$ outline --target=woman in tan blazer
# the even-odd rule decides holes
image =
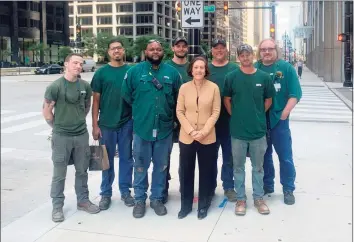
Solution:
[[[198,155],[199,178],[199,187],[198,218],[202,219],[207,216],[207,212],[211,202],[211,197],[213,190],[213,163],[217,158],[215,124],[219,117],[221,105],[219,86],[205,78],[209,73],[207,62],[203,57],[197,57],[191,61],[188,70],[188,75],[194,79],[182,85],[179,92],[176,111],[178,119],[181,125],[179,140],[180,152],[180,181],[181,203],[181,209],[178,215],[179,220],[185,217],[192,211],[194,191],[194,178],[196,159],[196,155]]]

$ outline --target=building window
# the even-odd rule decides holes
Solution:
[[[121,27],[117,28],[117,34],[122,35],[133,35],[133,27]]]
[[[133,16],[129,15],[127,16],[117,16],[117,24],[132,24],[133,22]]]
[[[0,25],[2,25],[9,26],[10,24],[10,16],[2,15],[0,15]]]
[[[78,6],[78,13],[81,14],[92,14],[92,6]]]
[[[171,23],[170,24],[170,19],[169,18],[165,18],[165,25],[166,27],[170,27]]]
[[[177,32],[176,31],[172,31],[172,37],[173,39],[177,37]]]
[[[161,25],[162,25],[162,21],[163,17],[162,16],[158,16],[157,19],[158,24]]]
[[[136,21],[138,22],[136,23],[143,23],[141,24],[148,23],[153,23],[153,15],[138,15],[135,17],[137,17]]]
[[[74,24],[74,18],[73,17],[69,17],[69,26],[73,26]]]
[[[153,11],[153,3],[151,2],[145,2],[141,3],[136,3],[136,11],[138,12],[142,12]]]
[[[162,14],[162,6],[163,5],[159,4],[157,6],[158,11],[157,12]]]
[[[104,5],[97,5],[97,13],[112,13],[112,6],[111,4],[108,4]]]
[[[88,36],[86,35],[91,36],[92,36],[93,32],[93,29],[91,28],[82,28],[82,31],[81,29],[82,36]]]
[[[70,37],[74,37],[74,28],[70,28],[69,30],[70,34]]]
[[[79,18],[78,18],[80,25],[92,25],[92,17],[81,17]]]
[[[39,4],[40,3],[31,1],[30,4],[30,10],[33,11],[39,12]]]
[[[162,37],[162,27],[158,27],[158,35]]]
[[[117,6],[117,12],[133,12],[133,5],[132,3],[129,3],[125,4],[119,4],[115,5]]]
[[[98,16],[97,19],[97,25],[103,25],[112,24],[112,16]]]
[[[56,16],[59,17],[64,16],[64,11],[62,7],[60,8],[61,7],[57,7],[56,10]]]
[[[38,28],[39,30],[40,25],[40,21],[38,20],[36,20],[30,19],[30,27],[34,28]]]
[[[52,5],[48,5],[50,4],[47,2],[46,3],[46,13],[50,15],[52,15],[54,13],[54,9]]]
[[[52,20],[51,19],[47,19],[47,30],[54,30],[54,24]]]
[[[165,29],[165,36],[166,38],[170,38],[170,35],[169,37],[170,33],[170,30],[169,29]]]
[[[153,34],[153,27],[151,26],[145,26],[143,27],[137,27],[137,35],[148,35]]]
[[[18,18],[18,26],[21,27],[27,27],[27,19],[25,18]]]
[[[169,10],[170,8],[169,7],[165,7],[165,15],[169,16]]]
[[[97,28],[97,32],[99,33],[103,33],[112,34],[112,28]]]
[[[176,20],[172,20],[172,28],[177,28],[177,24]]]
[[[27,9],[27,1],[20,1],[17,3],[18,9],[28,10]]]
[[[74,11],[73,6],[69,6],[69,14],[74,14]]]

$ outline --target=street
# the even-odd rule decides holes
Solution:
[[[98,241],[122,241],[126,242],[169,241],[231,241],[253,242],[257,241],[272,242],[347,242],[352,241],[352,155],[353,115],[350,109],[326,87],[326,85],[305,67],[301,83],[303,90],[303,98],[291,114],[290,121],[293,143],[293,154],[297,172],[295,196],[296,204],[290,207],[283,203],[282,188],[279,181],[279,163],[274,151],[274,159],[276,170],[276,185],[274,194],[264,197],[272,212],[267,216],[259,215],[253,205],[251,179],[251,165],[248,159],[246,169],[246,188],[248,200],[248,209],[245,217],[236,217],[234,213],[235,203],[225,202],[220,178],[221,152],[219,162],[218,188],[207,218],[201,221],[197,219],[196,203],[189,217],[182,220],[177,219],[180,203],[178,172],[178,163],[179,153],[178,146],[174,145],[171,157],[171,197],[167,204],[168,214],[159,218],[147,204],[147,215],[141,219],[133,219],[132,208],[127,208],[120,200],[117,185],[117,174],[114,186],[113,203],[110,210],[93,215],[76,210],[76,199],[74,189],[74,166],[69,167],[66,182],[64,213],[66,220],[58,225],[51,221],[51,201],[49,195],[52,171],[50,142],[47,138],[51,131],[42,116],[41,112],[45,87],[61,75],[1,76],[1,208],[1,240],[7,242]],[[91,200],[98,204],[101,178],[101,172],[89,172],[89,187]],[[82,79],[91,81],[93,73],[82,73]],[[91,112],[87,117],[88,128],[91,137]],[[199,186],[195,185],[195,195]]]

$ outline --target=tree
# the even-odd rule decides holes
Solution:
[[[7,59],[10,55],[11,57],[11,51],[8,49],[4,50],[1,51],[2,58],[1,59],[2,61],[6,61],[7,63]]]
[[[204,51],[205,52],[208,59],[211,59],[211,55],[210,48],[208,44],[209,43],[203,42],[201,42],[201,47]]]
[[[95,52],[100,56],[104,57],[108,57],[107,54],[107,52],[108,44],[113,37],[113,35],[112,34],[104,33],[98,33],[96,39],[96,45]]]
[[[70,47],[66,46],[61,46],[59,49],[59,58],[63,60],[65,60],[65,59],[68,55],[72,53],[72,51]]]
[[[84,48],[85,50],[84,54],[87,56],[89,56],[93,57],[93,56],[95,52],[96,38],[92,33],[88,33],[90,34],[85,34],[83,37]]]
[[[135,40],[134,45],[133,52],[134,56],[139,56],[144,55],[144,52],[148,43],[148,41],[153,39],[158,40],[161,44],[164,50],[164,59],[169,59],[173,58],[173,53],[170,46],[168,42],[167,42],[161,37],[157,35],[146,35],[148,36],[143,36],[139,37]]]
[[[49,47],[42,43],[36,43],[32,45],[31,45],[28,50],[33,52],[34,58],[34,59],[36,63],[40,61],[40,57],[42,53],[44,55],[46,54],[50,51]]]

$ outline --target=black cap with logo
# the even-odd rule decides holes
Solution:
[[[223,39],[214,39],[212,43],[212,47],[215,47],[219,44],[224,45],[222,46],[226,47],[226,41]]]
[[[176,45],[178,42],[182,41],[186,43],[188,46],[188,42],[186,38],[182,36],[183,37],[178,37],[173,40],[172,42],[172,46]]]
[[[237,55],[239,55],[244,51],[246,51],[253,54],[253,50],[251,46],[247,44],[242,44],[238,46],[237,51]]]

